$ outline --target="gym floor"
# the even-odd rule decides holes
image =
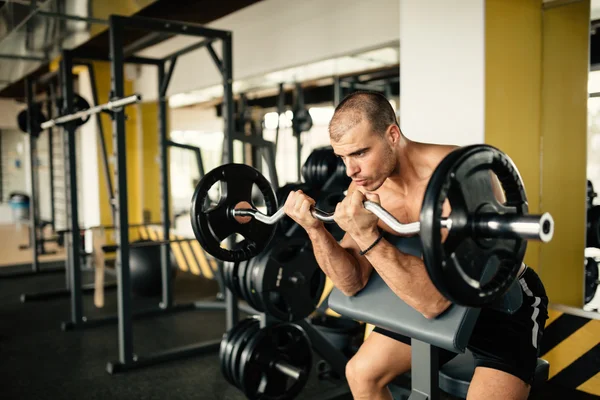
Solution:
[[[64,274],[54,274],[14,279],[0,279],[0,379],[2,399],[130,399],[245,399],[243,393],[227,383],[221,374],[218,353],[169,362],[116,375],[109,375],[105,369],[107,362],[118,359],[117,328],[115,324],[78,331],[62,332],[59,324],[70,317],[70,307],[68,298],[21,304],[19,299],[22,292],[28,293],[64,287]],[[225,311],[191,311],[134,321],[134,348],[137,354],[143,355],[208,340],[220,339],[225,329]],[[217,289],[215,283],[192,275],[181,273],[175,281],[176,300],[181,303],[214,297]],[[318,380],[313,370],[311,378],[298,399],[309,399],[339,387],[342,383]],[[87,318],[115,314],[117,308],[116,291],[108,291],[106,295],[106,306],[102,309],[94,308],[91,295],[86,296]],[[157,304],[157,299],[136,299],[135,307],[140,309]]]
[[[116,324],[69,332],[61,332],[60,323],[70,318],[69,298],[22,304],[19,300],[21,293],[30,293],[64,287],[64,274],[58,273],[17,279],[0,279],[0,379],[2,399],[37,399],[41,398],[60,399],[171,399],[242,400],[246,397],[236,388],[228,384],[221,375],[218,353],[174,361],[110,376],[105,369],[107,361],[117,360],[118,349]],[[220,338],[225,330],[224,311],[191,311],[134,321],[134,348],[137,354],[145,355],[172,348]],[[182,272],[175,281],[176,300],[181,303],[202,299],[211,300],[217,293],[216,283]],[[298,399],[313,399],[344,386],[342,382],[317,379],[314,367],[311,377]],[[91,295],[85,296],[86,315],[90,318],[116,314],[116,291],[108,291],[106,295],[106,306],[97,310],[93,305]],[[559,388],[550,388],[534,397],[538,399],[558,398],[591,399],[580,392],[561,393]],[[157,304],[157,299],[135,299],[134,306],[140,310]],[[90,282],[92,277],[84,274],[85,281]],[[349,394],[338,399],[352,399]],[[443,395],[441,399],[452,400],[449,396]]]

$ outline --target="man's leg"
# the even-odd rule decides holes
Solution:
[[[484,308],[480,314],[471,337],[469,348],[473,353],[476,367],[469,389],[467,400],[473,400],[481,399],[486,400],[505,399],[510,400],[526,400],[529,394],[530,385],[534,378],[538,354],[546,320],[548,316],[547,311],[548,300],[542,283],[533,269],[528,269],[518,281],[523,291],[523,303],[520,309],[511,315],[498,311]]]
[[[409,370],[411,363],[411,349],[409,345],[379,333],[374,330],[346,366],[346,377],[353,395],[354,399],[384,400],[391,400],[392,398],[387,386],[393,379]]]
[[[526,400],[529,394],[530,386],[516,376],[510,374],[499,370],[483,367],[476,367],[468,392],[467,400]]]

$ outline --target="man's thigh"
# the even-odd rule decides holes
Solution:
[[[477,367],[471,382],[467,396],[467,400],[527,400],[529,393],[531,387],[521,379],[513,375],[500,370],[483,367]]]
[[[515,377],[528,387],[533,381],[542,336],[547,316],[547,307],[548,301],[543,286],[536,273],[529,268],[523,277],[519,279],[523,292],[523,303],[519,310],[512,315],[491,309],[482,309],[474,329],[468,347],[474,355],[476,370],[482,371],[491,370],[499,372],[496,376],[505,384],[510,384]],[[482,376],[488,376],[492,371],[478,373]],[[516,391],[521,386],[515,383]],[[512,376],[503,378],[506,374]]]
[[[377,327],[373,329],[373,333],[377,333],[388,338],[404,344],[408,346],[407,348],[410,349],[411,339],[410,337],[393,332]],[[458,355],[459,354],[443,349],[439,349],[438,353],[439,359],[439,365],[440,367]],[[410,370],[410,363],[408,368]],[[409,350],[409,355],[411,354]],[[408,361],[410,362],[410,358]]]

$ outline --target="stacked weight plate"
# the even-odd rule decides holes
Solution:
[[[220,348],[221,371],[228,382],[241,390],[248,399],[291,399],[298,395],[306,383],[312,366],[312,353],[310,341],[304,331],[297,325],[286,323],[272,325],[261,330],[259,320],[252,318],[248,318],[240,322],[224,335]]]
[[[323,292],[326,277],[316,262],[310,243],[301,238],[284,238],[279,241],[275,241],[266,251],[248,261],[242,261],[237,263],[227,262],[223,264],[224,282],[236,296],[245,300],[251,307],[260,312],[264,312],[279,320],[291,322],[305,318],[314,311]]]

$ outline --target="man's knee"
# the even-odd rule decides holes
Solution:
[[[390,382],[386,382],[390,379],[386,375],[386,370],[380,365],[376,364],[375,358],[357,354],[346,364],[346,377],[350,385],[357,387],[362,387],[383,388]]]
[[[363,384],[370,380],[374,380],[373,371],[370,369],[372,361],[364,357],[360,357],[359,355],[355,355],[354,357],[349,360],[346,366],[346,377],[350,382],[358,384]]]

